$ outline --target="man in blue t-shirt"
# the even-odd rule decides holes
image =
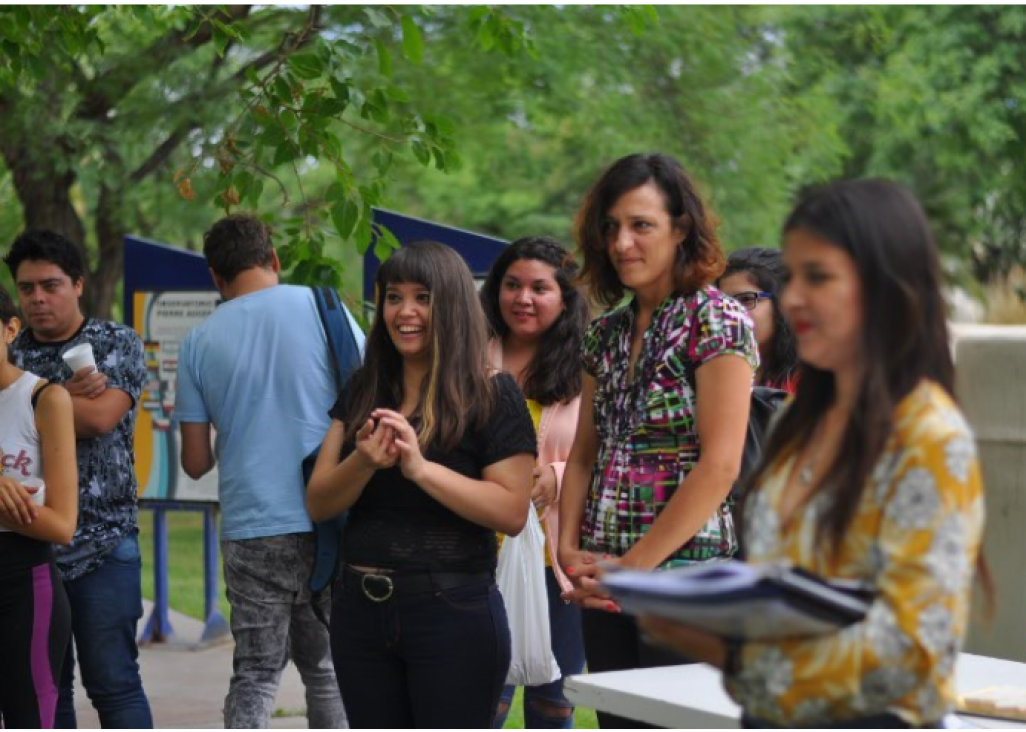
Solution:
[[[204,235],[204,253],[216,286],[226,301],[186,336],[180,348],[175,416],[182,429],[182,469],[195,480],[211,470],[219,460],[219,496],[222,512],[222,548],[227,596],[232,608],[231,627],[235,641],[234,672],[225,703],[226,728],[267,728],[280,676],[290,652],[307,687],[309,727],[313,728],[345,728],[346,720],[333,669],[327,628],[316,618],[307,582],[313,566],[315,545],[312,523],[305,508],[301,460],[319,445],[330,424],[328,412],[336,398],[332,361],[312,290],[278,283],[280,266],[268,226],[253,216],[233,215],[219,221]],[[353,330],[362,349],[363,335],[347,310]],[[330,602],[324,597],[321,608],[327,617]]]
[[[71,545],[55,547],[55,559],[63,580],[73,620],[73,642],[68,645],[60,677],[56,724],[59,729],[77,727],[73,693],[76,651],[83,684],[104,728],[153,728],[152,715],[139,672],[136,629],[142,614],[141,559],[137,533],[137,483],[134,468],[133,439],[136,409],[146,376],[142,341],[134,331],[123,325],[82,315],[79,301],[84,288],[85,270],[80,252],[68,238],[49,230],[28,230],[16,238],[4,260],[14,278],[21,308],[28,326],[13,343],[10,353],[16,366],[65,387],[73,399],[79,488],[78,524]],[[91,345],[96,366],[81,368],[73,373],[61,356],[82,343]]]

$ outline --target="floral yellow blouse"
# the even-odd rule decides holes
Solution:
[[[751,716],[787,727],[887,713],[897,714],[913,726],[938,722],[955,705],[954,666],[966,631],[972,581],[984,523],[984,498],[973,435],[961,412],[941,387],[925,380],[897,406],[895,429],[863,494],[859,508],[838,555],[818,547],[814,537],[821,505],[820,495],[794,516],[786,535],[780,531],[779,500],[795,456],[785,456],[774,466],[746,509],[745,536],[751,562],[787,561],[827,577],[859,579],[875,587],[878,594],[866,620],[829,637],[744,644],[737,675],[725,679],[728,692]]]

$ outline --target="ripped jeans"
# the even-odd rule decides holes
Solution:
[[[282,672],[291,656],[306,688],[307,714],[310,728],[344,728],[348,726],[336,682],[331,659],[328,630],[313,614],[311,593],[307,585],[314,557],[314,534],[305,533],[222,542],[226,590],[231,607],[231,629],[235,641],[234,670],[225,702],[224,721],[226,728],[268,728]],[[323,598],[324,611],[329,612],[328,599]]]

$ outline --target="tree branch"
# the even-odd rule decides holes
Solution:
[[[82,88],[83,98],[75,112],[75,117],[85,120],[102,120],[124,96],[150,72],[168,65],[186,51],[198,48],[210,42],[213,36],[210,24],[204,24],[190,37],[188,30],[174,30],[167,33],[144,50],[91,80]],[[233,23],[246,18],[252,10],[252,5],[231,5],[226,7],[228,15],[224,22]]]
[[[138,183],[154,173],[164,164],[190,132],[198,127],[197,123],[190,121],[177,129],[168,136],[137,169],[128,176],[131,183]]]
[[[202,126],[200,122],[195,120],[188,120],[182,124],[165,139],[137,169],[129,175],[130,182],[137,183],[156,172],[170,157],[174,151],[188,135],[192,131],[198,129]],[[263,54],[242,67],[225,81],[232,82],[237,82],[243,79],[247,70],[263,68],[277,59],[279,51],[275,50]],[[225,57],[215,56],[210,69],[212,78],[223,65]],[[228,83],[223,83],[208,97],[216,97],[224,88],[232,86]],[[189,99],[180,100],[184,103],[188,103]]]

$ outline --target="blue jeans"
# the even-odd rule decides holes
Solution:
[[[581,612],[579,605],[564,602],[560,597],[561,589],[552,569],[548,566],[545,573],[547,589],[552,651],[561,671],[561,678],[547,684],[524,687],[523,701],[524,729],[574,729],[573,707],[563,694],[563,677],[582,673],[585,665]],[[500,700],[500,710],[494,721],[494,729],[500,729],[504,725],[514,697],[515,687],[505,685]],[[545,712],[554,708],[571,711],[567,716]]]
[[[61,675],[56,722],[57,729],[73,729],[77,727],[73,695],[75,653],[77,649],[83,685],[98,715],[102,728],[154,728],[148,701],[143,690],[137,659],[136,628],[142,613],[141,582],[141,559],[137,536],[124,537],[99,568],[77,579],[64,583],[71,610],[73,643],[69,643]]]
[[[510,635],[504,604],[493,581],[484,581],[435,592],[392,597],[379,603],[365,597],[359,583],[344,573],[337,588],[331,618],[331,643],[336,675],[351,727],[356,728],[435,728],[442,729],[489,728],[510,663]]]

